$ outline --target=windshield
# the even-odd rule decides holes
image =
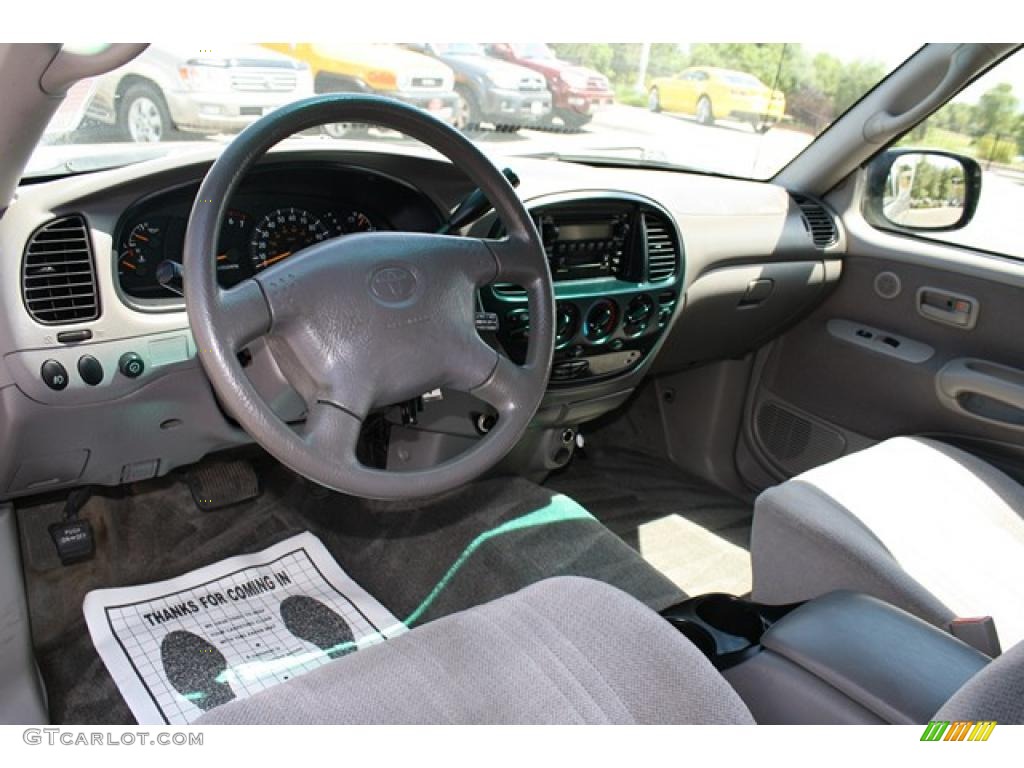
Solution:
[[[444,55],[484,55],[484,49],[482,45],[471,43],[434,43],[433,45],[439,54]]]
[[[828,51],[801,44],[613,43],[470,43],[420,44],[290,43],[226,44],[219,46],[155,45],[116,71],[75,85],[50,123],[25,175],[53,175],[125,164],[229,140],[246,126],[285,104],[317,93],[352,92],[381,94],[421,108],[464,132],[491,156],[537,156],[558,160],[672,167],[756,179],[770,178],[918,47],[913,44],[878,44],[866,41],[832,46]],[[401,144],[408,139],[373,126],[334,124],[297,140]]]
[[[547,44],[539,43],[528,43],[524,44],[515,44],[513,47],[517,56],[526,59],[552,59],[556,57],[555,52]]]

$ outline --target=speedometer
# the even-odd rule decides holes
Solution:
[[[329,238],[331,234],[321,220],[308,211],[298,208],[290,207],[275,210],[263,217],[254,229],[250,242],[250,253],[254,270],[259,271],[294,254],[305,247]]]

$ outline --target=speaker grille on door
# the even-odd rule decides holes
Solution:
[[[843,456],[846,444],[842,435],[833,429],[812,421],[774,402],[768,402],[759,406],[755,422],[758,437],[762,447],[771,459],[782,469],[791,474],[796,474]]]

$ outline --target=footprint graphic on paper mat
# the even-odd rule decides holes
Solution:
[[[286,598],[281,602],[280,609],[281,616],[286,628],[295,636],[320,648],[333,660],[355,650],[354,635],[345,619],[325,604],[311,597],[299,595]]]
[[[161,642],[161,657],[167,679],[180,694],[202,710],[206,711],[235,699],[235,694],[228,684],[217,681],[218,676],[226,670],[228,665],[224,656],[213,644],[201,637],[188,631],[180,630],[168,633]]]

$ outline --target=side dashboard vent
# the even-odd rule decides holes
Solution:
[[[650,282],[665,280],[674,276],[678,272],[679,258],[679,248],[672,224],[662,216],[649,212],[643,212],[643,219],[646,236],[646,241],[648,276]]]
[[[838,229],[832,215],[820,202],[801,195],[793,194],[793,199],[799,208],[806,228],[811,237],[815,247],[823,249],[835,245],[838,241]]]
[[[38,322],[49,325],[59,325],[96,319],[100,313],[93,255],[87,226],[83,216],[71,215],[51,221],[39,228],[30,238],[24,253],[22,265],[22,292],[25,305],[30,315]]]

